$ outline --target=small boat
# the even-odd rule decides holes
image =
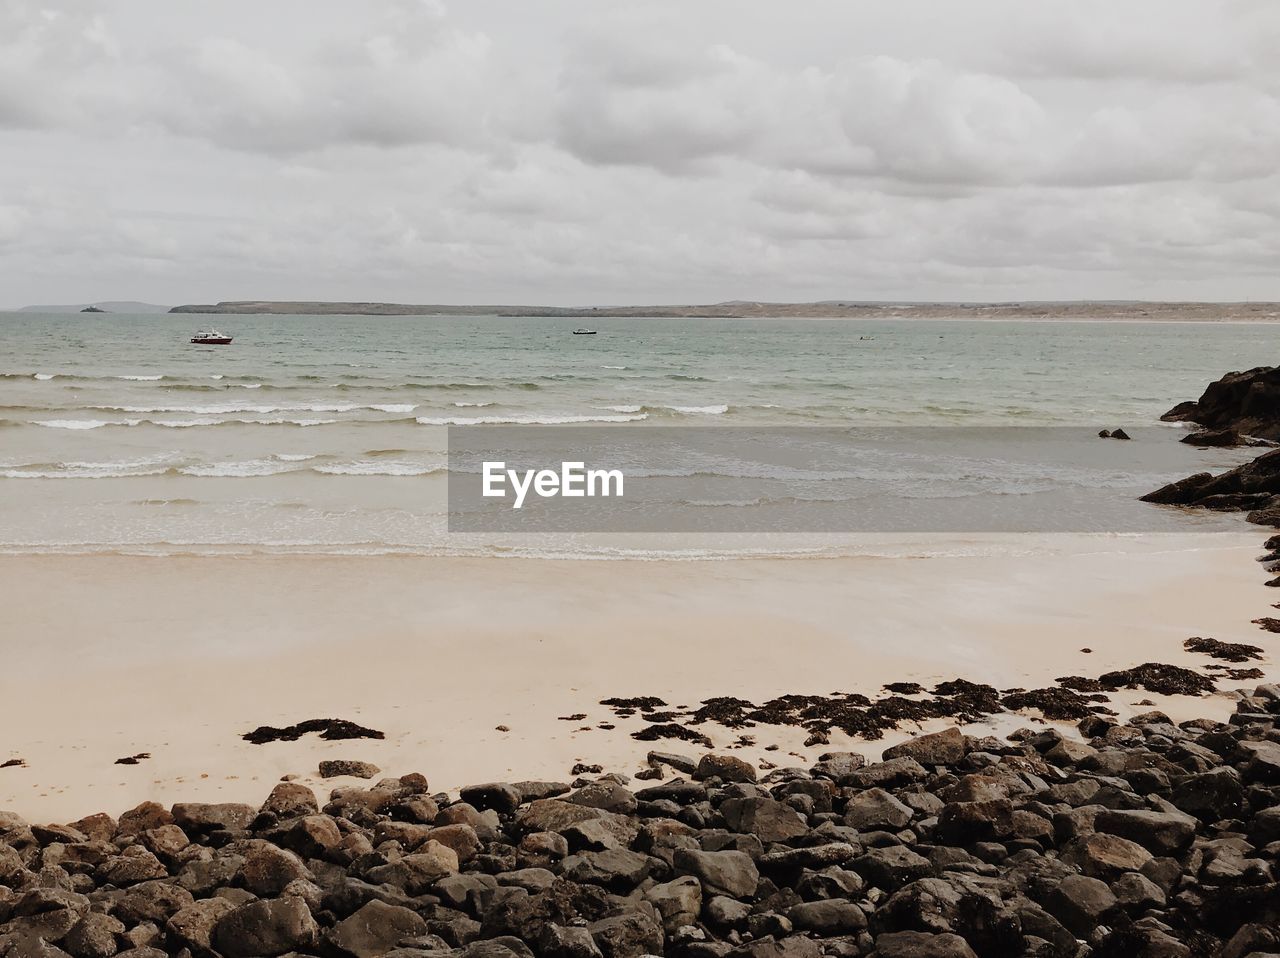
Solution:
[[[79,311],[82,313],[106,313],[106,310],[94,305],[89,305]]]
[[[207,331],[201,331],[191,338],[190,342],[193,344],[208,345],[224,345],[231,344],[233,340],[232,336],[225,334],[215,329],[210,329]]]
[[[598,331],[591,329],[580,328],[573,330],[572,335],[596,335]]]

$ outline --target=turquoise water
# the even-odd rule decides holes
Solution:
[[[467,551],[442,525],[447,424],[749,425],[753,426],[1152,427],[1151,441],[1102,447],[1084,475],[1049,464],[1026,478],[1001,477],[1000,494],[1043,494],[1046,484],[1090,488],[1126,504],[1134,490],[1170,478],[1169,448],[1188,471],[1230,463],[1233,455],[1169,446],[1155,459],[1142,450],[1175,442],[1177,431],[1156,424],[1160,413],[1227,371],[1266,363],[1276,354],[1280,329],[1267,325],[870,321],[599,319],[595,336],[570,335],[582,321],[483,317],[211,317],[236,340],[227,347],[196,347],[187,342],[204,316],[0,314],[0,547],[17,550],[269,548],[315,550]],[[883,480],[899,490],[917,474],[906,459]],[[942,432],[936,454],[954,454]],[[977,482],[971,495],[980,499],[989,488]]]

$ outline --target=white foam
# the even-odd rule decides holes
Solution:
[[[628,368],[627,366],[619,365],[605,365],[600,368],[612,370],[624,370]]]
[[[163,379],[164,375],[121,375],[114,378],[131,381],[158,381]]]
[[[612,405],[603,407],[604,409],[615,412],[628,414],[641,412],[643,407],[639,405]]]
[[[110,425],[121,424],[117,422],[100,420],[43,420],[41,421],[33,421],[33,424],[48,428],[53,428],[79,430],[95,429]]]
[[[236,478],[269,476],[292,470],[275,460],[268,459],[233,462],[209,463],[186,467],[178,471],[186,475],[198,477],[213,477]]]
[[[719,415],[727,413],[730,408],[726,405],[690,406],[672,406],[665,407],[666,408],[683,414],[700,415]]]
[[[103,462],[75,461],[52,464],[43,464],[0,470],[0,478],[15,479],[90,479],[119,478],[158,475],[167,471],[169,459],[165,457],[152,457],[141,459]]]
[[[489,407],[497,404],[493,402],[474,402],[456,401],[452,403],[452,406],[460,408],[473,408]]]
[[[55,374],[50,374],[36,373],[32,375],[35,380],[46,381],[56,378]]]
[[[412,412],[416,409],[416,405],[412,404],[376,404],[365,407],[371,410],[390,413],[408,413]]]
[[[310,460],[316,458],[316,455],[306,454],[286,454],[280,453],[273,457],[284,462],[300,462]]]
[[[601,416],[579,415],[530,415],[463,417],[418,417],[417,422],[422,425],[459,426],[482,425],[547,425],[593,423],[623,423],[647,419],[647,414],[635,415],[605,415]]]
[[[386,462],[353,461],[313,467],[315,472],[326,475],[361,476],[423,476],[443,471],[443,467],[418,463],[394,461]]]

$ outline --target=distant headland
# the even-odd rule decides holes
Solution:
[[[735,301],[701,305],[658,305],[575,307],[519,305],[420,305],[370,302],[225,301],[214,304],[195,304],[172,307],[171,313],[318,315],[423,316],[442,315],[492,315],[510,317],[598,318],[603,317],[665,318],[873,318],[1182,321],[1280,321],[1280,303],[1226,303],[1115,301],[964,303],[829,301],[805,303],[783,303]]]

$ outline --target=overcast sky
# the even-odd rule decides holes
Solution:
[[[834,299],[1280,299],[1280,2],[1149,0],[857,2],[850,0],[246,0],[71,0],[55,3],[0,0],[0,305],[132,298],[167,304],[235,299],[314,299],[581,304]]]

